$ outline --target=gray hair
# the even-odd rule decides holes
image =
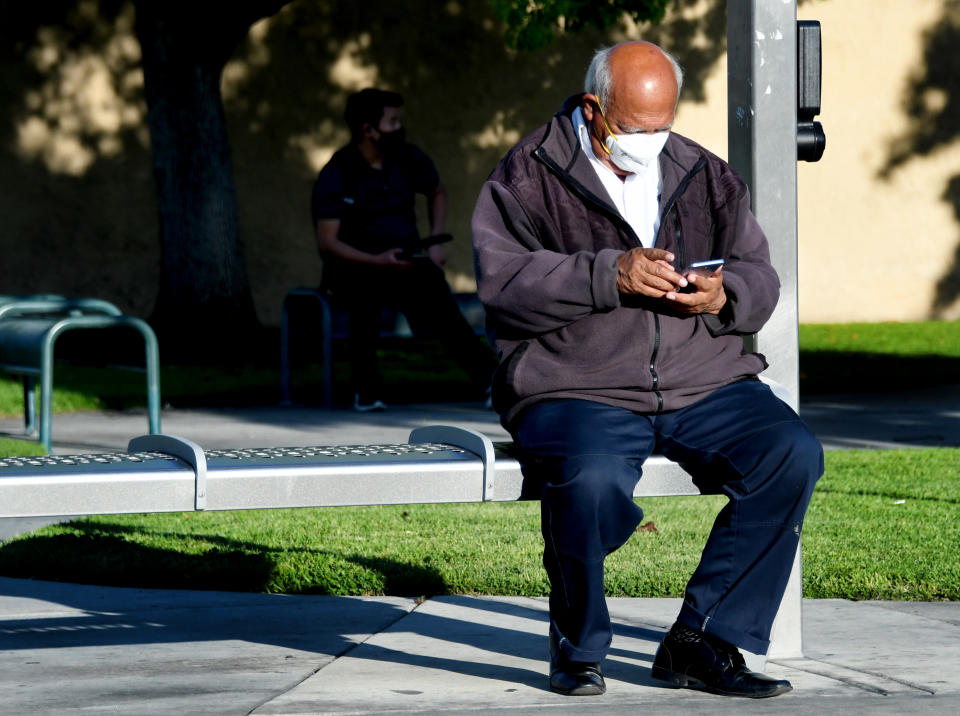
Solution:
[[[612,85],[612,80],[609,61],[610,55],[616,46],[601,49],[596,52],[588,68],[585,79],[584,92],[596,95],[602,107],[606,107],[608,102]],[[670,62],[673,68],[677,85],[677,93],[678,101],[683,82],[683,70],[674,56],[665,50],[659,48]]]

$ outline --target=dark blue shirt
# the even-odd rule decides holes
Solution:
[[[394,157],[383,159],[383,169],[376,169],[367,162],[353,143],[337,151],[317,177],[312,194],[312,215],[314,223],[323,219],[337,219],[341,221],[338,238],[353,247],[374,254],[393,248],[409,246],[419,238],[415,212],[415,194],[431,196],[439,184],[439,176],[432,160],[416,146],[407,143]]]

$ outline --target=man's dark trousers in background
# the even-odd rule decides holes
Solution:
[[[612,631],[604,593],[604,558],[626,542],[644,515],[631,496],[647,456],[657,451],[687,468],[702,493],[728,495],[729,501],[715,520],[699,565],[689,581],[678,621],[760,655],[768,651],[770,630],[791,571],[805,513],[816,482],[824,471],[821,445],[794,411],[756,379],[729,384],[686,408],[658,415],[647,415],[584,400],[556,400],[535,404],[521,414],[513,435],[522,452],[525,479],[540,491],[545,566],[551,582],[550,610],[551,628],[568,660],[601,662],[610,647]]]
[[[460,311],[440,268],[429,259],[417,259],[410,269],[366,268],[345,271],[336,285],[335,296],[345,304],[349,317],[349,354],[353,387],[363,404],[382,397],[382,381],[377,354],[383,306],[394,307],[404,314],[415,337],[441,339],[447,352],[469,376],[479,399],[489,385],[496,363],[492,352],[475,333]]]

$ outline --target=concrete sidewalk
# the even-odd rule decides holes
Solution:
[[[148,714],[152,716],[211,714],[301,715],[306,714],[484,714],[579,713],[731,714],[752,713],[813,714],[960,714],[960,603],[807,601],[804,605],[805,658],[768,663],[768,673],[792,680],[794,692],[757,702],[676,689],[651,679],[649,669],[657,644],[679,609],[679,599],[611,599],[616,634],[612,651],[605,664],[609,692],[601,697],[562,697],[547,690],[546,601],[520,597],[440,597],[421,602],[398,597],[360,598],[127,589],[0,579],[0,712],[7,714]]]
[[[651,679],[649,669],[656,646],[679,608],[679,599],[610,599],[616,634],[613,651],[605,664],[609,690],[605,696],[573,699],[547,690],[546,602],[530,598],[443,597],[422,601],[396,597],[354,598],[126,589],[0,578],[0,714],[120,713],[180,716],[194,714],[426,714],[635,713],[642,709],[658,714],[827,713],[859,714],[960,713],[960,603],[906,603],[811,600],[804,602],[805,659],[770,662],[768,672],[791,679],[795,691],[775,699],[755,702],[676,690]],[[493,413],[476,404],[396,406],[384,414],[364,414],[308,408],[254,408],[239,410],[166,410],[163,431],[184,436],[207,448],[404,442],[411,428],[439,422],[477,429],[498,441],[507,437]],[[960,387],[894,396],[843,396],[803,402],[800,411],[828,449],[851,447],[960,446]],[[53,429],[54,451],[59,454],[123,450],[129,439],[146,431],[145,413],[102,413],[55,416]],[[0,521],[0,539],[35,526],[31,522]],[[19,420],[0,420],[0,434],[19,435]]]

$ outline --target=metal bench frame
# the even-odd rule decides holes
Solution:
[[[22,376],[23,383],[25,432],[30,435],[37,430],[36,380],[39,375],[41,398],[39,429],[39,441],[47,451],[51,451],[54,350],[57,339],[67,331],[127,327],[137,331],[144,340],[149,433],[161,433],[160,402],[159,352],[157,338],[150,326],[140,319],[124,315],[111,303],[94,299],[28,299],[0,303],[0,371]]]
[[[290,290],[283,299],[281,317],[281,382],[282,404],[291,404],[290,325],[289,305],[292,298],[299,297],[313,298],[321,309],[321,319],[320,328],[322,344],[322,375],[324,406],[330,407],[332,400],[332,329],[333,323],[332,312],[329,300],[319,289],[303,287],[299,287]]]

